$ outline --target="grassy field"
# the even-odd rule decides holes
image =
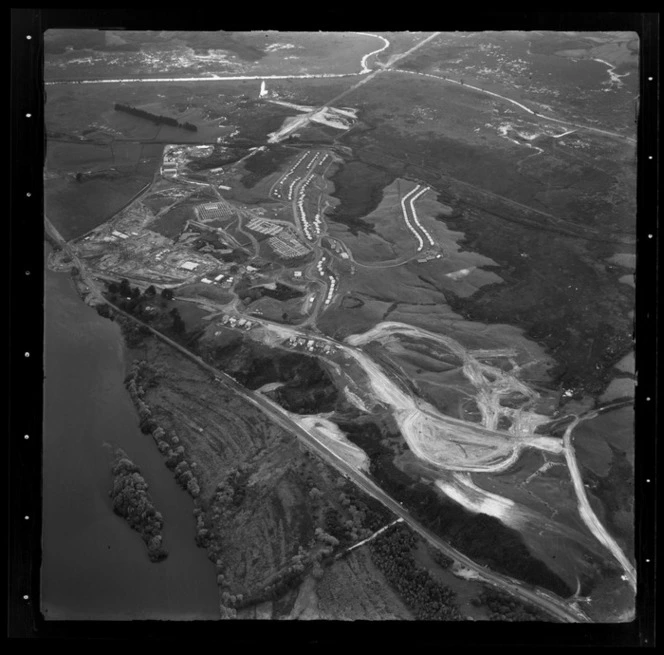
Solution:
[[[279,323],[288,324],[296,324],[301,322],[306,318],[305,314],[301,313],[302,303],[302,299],[295,299],[287,301],[280,301],[270,298],[264,297],[251,303],[248,307],[248,312],[256,316]]]
[[[46,164],[48,169],[71,173],[84,172],[88,173],[106,170],[111,168],[128,172],[134,172],[139,161],[142,156],[142,146],[134,143],[104,145],[69,143],[50,141],[47,145],[47,155]]]
[[[45,193],[45,212],[66,238],[75,238],[104,222],[120,209],[141,189],[152,179],[161,157],[161,148],[137,143],[80,143],[49,140],[47,144],[47,152],[44,189]],[[47,126],[52,120],[62,129],[65,116],[69,126],[74,124],[70,111],[71,96],[64,94],[61,104],[55,98],[47,104],[46,116]],[[84,114],[83,120],[76,125],[79,132],[85,125],[85,120],[92,120],[92,114]]]
[[[461,297],[472,295],[479,287],[502,282],[501,278],[492,272],[478,267],[497,265],[492,260],[473,251],[463,251],[458,244],[463,238],[463,234],[449,229],[443,221],[437,220],[443,207],[438,201],[435,192],[429,191],[420,197],[415,204],[418,217],[444,255],[442,259],[419,265],[413,262],[409,266],[423,280],[442,291],[450,291]],[[352,223],[337,222],[338,210],[333,216],[334,223],[330,224],[330,233],[343,240],[358,261],[366,263],[388,262],[416,254],[417,242],[405,223],[400,201],[414,186],[413,182],[399,178],[382,190],[382,198],[376,209],[361,218],[361,229]],[[455,278],[456,272],[467,270],[471,272]],[[392,272],[386,269],[385,275],[391,276]]]
[[[226,304],[231,302],[234,297],[233,295],[215,285],[202,283],[197,283],[189,285],[185,285],[178,288],[178,296],[184,296],[191,297],[195,299],[201,298],[208,299],[220,304]]]
[[[274,92],[278,99],[305,105],[318,106],[331,100],[357,83],[358,79],[353,77],[345,78],[330,78],[283,80],[267,80],[267,86],[268,92]],[[342,99],[341,104],[345,106],[354,106],[351,100]]]
[[[341,305],[335,305],[322,314],[317,323],[319,328],[325,333],[336,339],[342,339],[350,334],[363,332],[369,329],[382,320],[392,304],[390,301],[376,299],[357,292],[345,296]],[[343,303],[349,298],[352,303],[352,308],[346,308]],[[362,303],[358,306],[358,301]]]
[[[50,179],[45,182],[45,213],[66,239],[76,238],[103,223],[124,206],[150,179],[131,175],[113,176],[111,179],[97,178],[79,183],[70,179]]]
[[[184,203],[178,204],[170,209],[161,216],[149,224],[149,229],[162,235],[175,240],[181,233],[188,220],[195,220],[196,217],[193,208],[194,204]]]
[[[364,55],[382,47],[383,43],[379,38],[347,32],[254,32],[242,35],[246,42],[266,50],[268,54],[255,65],[254,70],[264,74],[333,73],[355,73],[361,71],[360,61]]]
[[[66,53],[69,49],[73,52],[93,50],[99,52],[119,53],[140,51],[150,44],[185,43],[195,50],[205,50],[216,47],[225,49],[248,61],[260,59],[263,54],[260,48],[253,48],[244,43],[240,34],[226,31],[209,32],[183,31],[159,32],[140,30],[52,29],[45,31],[44,38],[45,52],[49,55]]]

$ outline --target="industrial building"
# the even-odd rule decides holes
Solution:
[[[293,235],[288,231],[284,230],[279,236],[271,237],[268,242],[275,252],[285,258],[291,258],[300,257],[306,255],[308,251],[307,247],[303,244]]]
[[[283,229],[283,227],[274,223],[258,217],[255,217],[248,223],[247,228],[263,234],[275,235],[280,233]]]
[[[218,219],[219,220],[228,219],[234,216],[234,207],[225,201],[208,203],[197,206],[196,211],[200,219],[206,221]]]

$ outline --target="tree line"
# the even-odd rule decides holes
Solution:
[[[141,295],[140,289],[137,287],[132,288],[126,278],[122,278],[120,283],[110,282],[108,285],[108,292],[115,296],[121,296],[128,301],[134,300],[138,301],[141,299],[154,299],[157,295],[157,290],[154,285],[150,285]],[[172,300],[174,296],[173,290],[165,287],[160,294],[162,299],[167,300]],[[123,308],[133,309],[138,302],[132,304],[126,303]],[[118,297],[118,301],[123,300]],[[119,301],[115,304],[121,304]]]
[[[119,103],[114,103],[114,109],[116,110],[149,120],[156,124],[162,124],[180,128],[197,133],[198,129],[197,126],[191,123],[187,122],[180,123],[174,118],[156,114],[127,105]]]
[[[496,621],[509,621],[513,622],[536,621],[551,621],[550,617],[542,612],[537,608],[533,606],[527,605],[511,596],[496,589],[491,589],[485,588],[480,592],[479,596],[472,599],[471,603],[477,607],[485,606],[489,611],[489,619]]]
[[[411,551],[417,544],[417,539],[410,529],[403,525],[398,525],[383,533],[369,544],[371,559],[400,597],[418,620],[442,620],[447,621],[464,620],[456,604],[456,594],[450,589],[433,578],[429,572],[417,565]]]
[[[151,284],[142,294],[138,287],[131,287],[127,279],[122,279],[120,283],[112,282],[107,284],[108,299],[120,308],[146,323],[160,323],[155,326],[176,340],[183,340],[186,336],[186,327],[178,309],[174,307],[167,311],[169,303],[174,297],[173,289],[165,288],[160,292]],[[149,336],[150,332],[145,326],[137,325],[130,321],[118,316],[118,320],[129,348],[136,348],[142,345],[143,337]],[[112,310],[106,306],[102,305],[96,310],[103,316],[112,316]]]

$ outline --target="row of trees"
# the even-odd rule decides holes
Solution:
[[[141,294],[139,287],[132,287],[127,279],[123,278],[119,283],[109,281],[108,288],[109,293],[115,296],[121,295],[127,300],[143,298],[148,299],[153,299],[157,296],[158,291],[154,285],[151,285]],[[160,294],[162,299],[167,300],[172,300],[174,296],[173,290],[168,288],[163,288]]]
[[[149,120],[156,124],[162,124],[189,130],[187,131],[197,132],[197,126],[188,122],[181,123],[173,118],[156,114],[127,105],[119,103],[115,103],[114,108],[116,110]]]
[[[128,457],[122,449],[118,448],[115,452],[115,459],[112,466],[113,486],[109,494],[112,500],[114,512],[126,520],[132,529],[140,534],[147,547],[150,560],[157,563],[169,555],[162,542],[163,517],[155,508],[151,498],[148,493],[148,486],[139,469]]]
[[[175,297],[172,289],[165,288],[160,292],[151,284],[142,294],[138,287],[131,287],[127,279],[122,279],[120,283],[110,282],[107,286],[109,300],[125,311],[146,323],[158,322],[160,327],[164,329],[171,329],[175,337],[183,337],[186,333],[186,327],[178,309],[174,306],[165,314],[169,302]],[[122,321],[124,335],[130,347],[137,347],[141,345],[143,336],[149,335],[149,331],[143,327]],[[170,316],[170,320],[164,321],[165,316]]]
[[[417,565],[411,552],[417,542],[416,537],[405,525],[399,525],[382,534],[370,543],[371,556],[373,561],[412,612],[417,620],[464,620],[456,604],[456,594],[431,576],[429,572]]]
[[[195,499],[199,497],[201,490],[196,473],[197,463],[190,464],[186,457],[186,452],[177,435],[172,432],[167,433],[154,418],[151,409],[144,399],[147,387],[156,385],[156,371],[145,361],[135,361],[125,379],[125,384],[138,411],[141,430],[146,434],[151,434],[160,452],[165,458],[166,466],[172,470],[178,484]],[[202,536],[199,541],[203,541]]]
[[[498,590],[494,589],[485,588],[479,595],[471,600],[472,604],[477,607],[485,606],[489,611],[490,620],[503,621],[521,622],[528,621],[550,621],[550,617],[541,612],[538,608],[525,604],[511,596]]]
[[[269,600],[275,601],[282,597],[285,593],[294,588],[300,584],[304,575],[299,566],[294,566],[286,569],[263,588],[258,591],[244,597],[242,602],[235,604],[237,608],[249,607]]]

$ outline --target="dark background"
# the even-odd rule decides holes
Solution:
[[[451,12],[441,5],[437,14],[430,10],[406,12],[388,6],[364,15],[342,6],[337,12],[317,6],[307,13],[286,11],[275,4],[273,16],[263,6],[254,8],[254,15],[239,17],[226,5],[215,11],[201,5],[163,9],[12,9],[10,43],[10,221],[7,231],[6,277],[9,281],[9,429],[6,435],[7,448],[8,536],[8,638],[196,638],[203,648],[208,637],[217,637],[219,649],[235,643],[272,642],[275,647],[288,647],[293,643],[377,645],[384,641],[395,647],[402,638],[410,647],[428,643],[438,648],[473,644],[534,646],[593,645],[654,647],[655,587],[655,530],[657,402],[656,376],[657,350],[658,231],[657,178],[659,143],[659,15],[654,13]],[[630,624],[586,625],[483,623],[481,628],[470,623],[382,622],[378,623],[292,622],[194,622],[46,622],[40,612],[41,523],[43,336],[43,169],[44,149],[43,106],[45,99],[42,83],[43,33],[48,28],[73,28],[179,30],[243,30],[262,29],[319,30],[544,30],[637,31],[641,40],[641,84],[638,159],[638,220],[636,354],[638,385],[636,392],[636,547],[639,575],[637,620]]]

